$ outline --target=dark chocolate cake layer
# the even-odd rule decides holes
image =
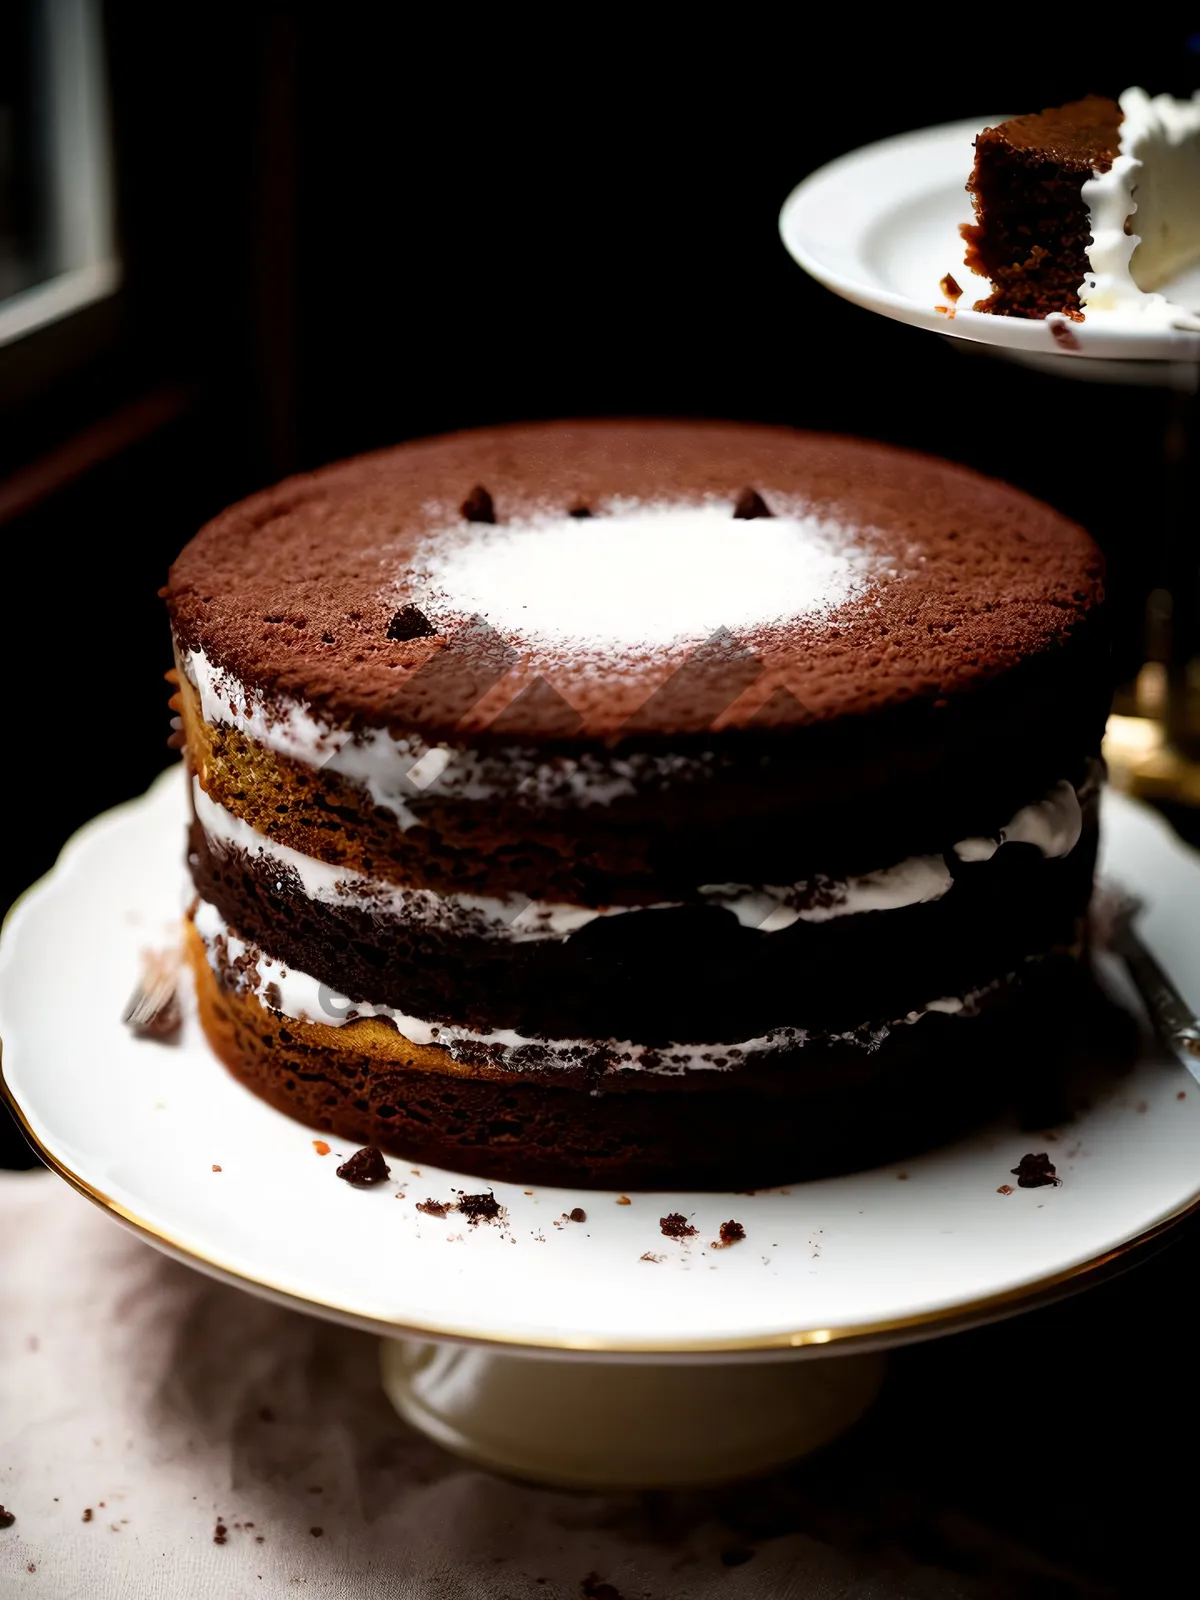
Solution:
[[[1055,312],[1077,317],[1080,311],[1079,291],[1090,268],[1091,220],[1081,187],[1097,173],[1107,172],[1120,152],[1121,108],[1115,101],[1095,95],[1034,115],[1020,116],[983,131],[976,139],[974,167],[968,185],[977,221],[960,228],[968,247],[966,265],[992,281],[994,294],[973,309],[1036,320]]]

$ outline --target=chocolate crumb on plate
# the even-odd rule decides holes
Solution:
[[[648,1251],[639,1256],[639,1260],[656,1264],[662,1262],[665,1258],[663,1255]]]
[[[940,288],[945,297],[952,301],[956,301],[961,297],[963,290],[951,274],[947,273],[940,281]]]
[[[142,952],[142,968],[139,983],[125,1010],[123,1020],[137,1037],[169,1042],[177,1038],[182,1027],[183,1017],[178,998],[179,951],[147,951]]]
[[[679,1213],[672,1213],[660,1218],[660,1229],[664,1236],[675,1239],[681,1239],[694,1236],[697,1232],[696,1228],[690,1224],[685,1216]]]
[[[461,1195],[456,1208],[466,1217],[472,1226],[476,1226],[482,1221],[493,1221],[502,1214],[502,1208],[495,1198],[494,1193],[487,1192],[473,1195]]]
[[[438,1218],[445,1218],[451,1208],[449,1203],[436,1200],[428,1197],[425,1201],[416,1203],[416,1210],[430,1216]]]
[[[746,1235],[743,1225],[735,1220],[731,1219],[720,1224],[718,1240],[713,1240],[710,1247],[714,1249],[727,1248],[733,1244],[744,1239]]]
[[[1055,1165],[1051,1162],[1047,1153],[1026,1153],[1021,1159],[1018,1167],[1010,1170],[1018,1178],[1018,1188],[1035,1188],[1060,1185],[1062,1180],[1058,1178]]]
[[[622,1194],[617,1197],[615,1204],[623,1206],[631,1205],[632,1202],[628,1196]]]
[[[323,1536],[323,1528],[319,1526],[314,1526],[310,1528],[310,1533],[313,1537],[318,1538]]]
[[[569,1220],[576,1223],[582,1223],[587,1221],[587,1212],[581,1207],[576,1206],[569,1212]]]
[[[87,1523],[92,1522],[94,1513],[92,1508],[88,1507],[83,1510],[81,1518],[82,1522]]]
[[[15,1514],[2,1505],[0,1505],[0,1529],[5,1529],[12,1526],[16,1520]]]
[[[393,615],[387,629],[386,637],[390,640],[403,642],[424,637],[436,636],[436,629],[422,611],[415,605],[410,603],[403,606]]]
[[[494,524],[496,520],[494,505],[491,494],[483,485],[475,485],[461,505],[461,513],[465,520],[473,523]]]
[[[568,516],[573,519],[579,520],[591,518],[593,514],[589,506],[585,504],[576,504],[569,509]]]
[[[996,1193],[1003,1195],[1011,1195],[1014,1191],[1012,1185],[1002,1184],[997,1189]]]
[[[369,1187],[385,1181],[390,1177],[390,1171],[380,1150],[373,1146],[366,1146],[356,1152],[345,1162],[336,1168],[336,1176],[357,1187]]]
[[[760,494],[751,487],[747,487],[739,495],[734,507],[733,516],[735,520],[754,520],[768,518],[773,518],[774,514]]]
[[[221,1519],[218,1519],[215,1526],[213,1537],[213,1543],[220,1545],[224,1545],[227,1541],[228,1529]]]

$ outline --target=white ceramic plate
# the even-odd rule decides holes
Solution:
[[[636,1194],[623,1206],[614,1194],[494,1185],[509,1218],[505,1227],[438,1220],[416,1211],[416,1201],[486,1188],[477,1180],[392,1160],[394,1182],[364,1192],[335,1178],[341,1143],[324,1159],[313,1150],[313,1133],[252,1097],[211,1056],[192,1016],[178,1046],[135,1040],[120,1021],[144,949],[173,939],[182,898],[185,797],[181,769],[170,771],[143,797],[91,823],[68,846],[54,872],[24,899],[9,922],[0,952],[0,1021],[8,1093],[32,1137],[62,1174],[162,1247],[214,1272],[354,1323],[553,1350],[690,1354],[826,1348],[842,1338],[897,1341],[994,1314],[1079,1280],[1079,1272],[1185,1212],[1200,1196],[1200,1092],[1182,1069],[1149,1052],[1134,1073],[1052,1144],[1063,1186],[998,1194],[1024,1151],[1043,1148],[1039,1139],[1004,1126],[908,1163],[861,1174],[750,1195]],[[1193,1002],[1200,1000],[1200,864],[1150,812],[1111,796],[1106,815],[1111,867],[1150,903],[1144,932]],[[700,1232],[689,1244],[663,1238],[658,1218],[673,1210],[690,1216]],[[744,1224],[746,1240],[723,1251],[708,1248],[721,1222],[732,1217]],[[586,1223],[560,1223],[572,1206],[586,1209]]]
[[[970,306],[991,293],[989,282],[967,271],[958,225],[972,220],[971,202],[964,188],[974,163],[973,141],[978,131],[1005,118],[992,117],[931,128],[869,145],[832,162],[805,179],[788,198],[779,217],[784,245],[801,266],[830,289],[859,305],[907,323],[1026,356],[1080,356],[1107,360],[1192,361],[1200,358],[1200,319],[1190,317],[1191,327],[1143,327],[1134,315],[1123,312],[1090,313],[1084,322],[1034,321],[974,312]],[[1192,268],[1161,291],[1192,311],[1200,309],[1200,269]],[[964,290],[952,317],[938,285],[949,272]]]

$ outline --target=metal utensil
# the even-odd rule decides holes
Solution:
[[[1108,884],[1099,897],[1097,925],[1104,942],[1123,962],[1146,1008],[1157,1035],[1200,1084],[1200,1020],[1142,940],[1136,928],[1136,919],[1143,906],[1135,896]]]

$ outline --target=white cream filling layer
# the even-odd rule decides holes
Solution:
[[[219,855],[233,849],[297,879],[309,900],[353,908],[380,916],[433,925],[467,918],[485,931],[518,942],[564,939],[595,920],[635,911],[677,908],[687,902],[596,907],[464,894],[441,895],[431,890],[397,886],[345,867],[324,863],[264,836],[207,795],[195,777],[192,784],[194,810],[211,848]],[[844,879],[820,878],[788,886],[711,884],[698,887],[703,901],[731,912],[741,925],[771,934],[801,922],[820,923],[850,915],[899,909],[940,899],[954,886],[951,871],[942,855],[911,857],[887,868]],[[1020,809],[995,838],[966,838],[953,847],[962,862],[986,862],[1008,841],[1032,844],[1047,858],[1064,857],[1074,849],[1082,830],[1081,796],[1093,791],[1100,778],[1098,768],[1090,771],[1078,794],[1070,782],[1060,781],[1041,800]]]
[[[975,1015],[980,998],[1011,980],[1011,974],[960,997],[939,997],[893,1021],[835,1034],[820,1034],[788,1026],[736,1044],[672,1044],[661,1048],[614,1040],[551,1040],[524,1036],[510,1029],[480,1031],[461,1026],[431,1023],[393,1007],[349,1000],[313,977],[282,964],[230,932],[227,922],[210,902],[198,901],[192,919],[217,978],[222,976],[221,948],[227,965],[243,961],[239,976],[240,986],[273,1011],[293,1021],[341,1027],[363,1019],[384,1019],[413,1044],[441,1046],[456,1058],[477,1053],[480,1047],[502,1047],[506,1052],[537,1047],[539,1069],[555,1063],[542,1053],[561,1058],[564,1068],[601,1050],[613,1059],[607,1071],[638,1070],[670,1074],[691,1070],[729,1070],[748,1056],[837,1040],[857,1044],[870,1053],[895,1027],[913,1025],[929,1013],[959,1016]]]
[[[198,694],[202,717],[208,722],[232,727],[273,752],[319,770],[327,769],[363,786],[375,804],[390,811],[405,831],[420,823],[411,803],[420,796],[489,802],[503,791],[548,807],[607,807],[615,800],[636,795],[641,787],[702,776],[712,763],[711,757],[637,753],[624,757],[587,755],[541,758],[518,746],[491,752],[428,743],[416,735],[398,738],[382,727],[358,733],[325,725],[303,700],[268,699],[211,662],[201,649],[180,654],[180,664]]]
[[[1118,98],[1123,115],[1119,153],[1109,170],[1085,182],[1080,193],[1088,209],[1093,242],[1088,251],[1090,269],[1079,291],[1086,312],[1132,312],[1141,321],[1166,327],[1177,325],[1186,309],[1155,291],[1200,257],[1200,92],[1189,102],[1162,95],[1152,98],[1139,88],[1130,88]],[[1126,233],[1127,220],[1134,231]]]

